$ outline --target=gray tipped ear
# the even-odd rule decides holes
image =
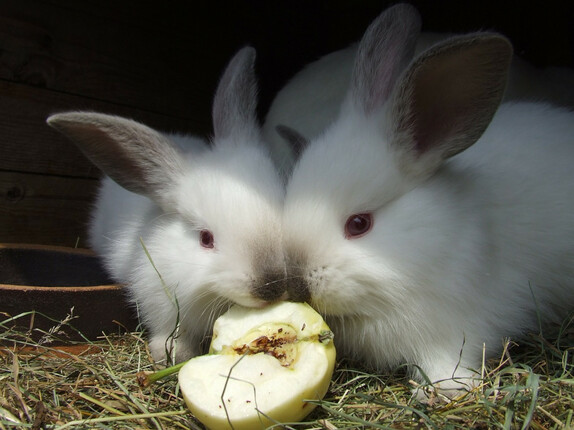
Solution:
[[[254,65],[256,53],[255,49],[251,47],[245,47],[237,52],[229,63],[220,80],[214,99],[212,112],[213,120],[214,136],[216,140],[237,136],[242,139],[255,137],[259,130],[256,111],[257,105],[257,84],[254,69]]]
[[[370,113],[384,104],[387,100],[398,78],[413,57],[417,40],[420,33],[421,21],[420,16],[415,8],[407,4],[397,4],[383,11],[369,26],[359,44],[352,75],[350,96],[356,107],[361,108],[366,113]]]
[[[505,37],[492,33],[478,33],[453,38],[437,45],[420,55],[411,65],[395,89],[391,103],[392,145],[404,154],[405,165],[415,170],[432,172],[446,159],[466,149],[477,141],[490,123],[503,97],[512,55],[512,46]]]
[[[72,140],[93,163],[120,185],[130,191],[147,196],[164,208],[170,208],[176,203],[171,200],[169,190],[179,179],[183,173],[183,161],[179,152],[163,135],[140,123],[120,117],[90,112],[70,112],[52,115],[47,120],[48,124]]]
[[[291,149],[291,150],[295,157],[295,159],[298,159],[304,150],[308,146],[309,140],[301,134],[296,130],[290,127],[283,125],[277,125],[275,128],[280,137],[287,142]]]

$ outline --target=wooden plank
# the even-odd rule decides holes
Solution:
[[[28,174],[9,172],[0,172],[0,242],[11,243],[37,243],[69,246],[73,247],[77,245],[83,247],[87,246],[86,239],[86,228],[89,217],[90,208],[98,186],[98,181],[94,179],[68,178],[44,175]]]
[[[110,19],[61,5],[34,0],[4,0],[0,9],[0,50],[1,54],[0,79],[12,81],[125,105],[182,118],[193,119],[204,126],[209,124],[209,112],[214,89],[228,54],[208,47],[201,38],[186,38],[185,44],[178,42],[174,49],[173,37],[167,38],[164,32],[171,27],[168,22],[160,25],[150,16],[144,22],[133,19],[138,10],[123,19],[133,18],[132,24]]]
[[[59,175],[63,176],[96,177],[98,172],[71,142],[46,125],[46,118],[53,113],[70,110],[90,110],[119,115],[135,119],[160,130],[187,132],[192,133],[196,127],[195,123],[189,120],[170,117],[127,107],[75,96],[3,81],[0,80],[0,170]]]
[[[157,2],[98,0],[3,0],[0,10],[0,78],[8,79],[132,105],[190,119],[210,105],[212,94],[223,67],[235,50],[246,44],[252,44],[258,50],[262,100],[265,107],[277,87],[303,64],[330,50],[341,48],[358,39],[368,24],[385,7],[380,1],[348,2],[192,2],[188,0]],[[568,1],[558,2],[543,10],[525,7],[518,10],[520,19],[516,19],[515,5],[510,2],[467,2],[445,1],[434,2],[414,1],[422,13],[425,29],[435,31],[473,31],[480,28],[490,28],[502,31],[512,38],[518,52],[528,54],[542,65],[548,63],[572,65],[572,7]],[[522,25],[536,18],[537,28]],[[205,125],[210,118],[205,114],[201,117]]]

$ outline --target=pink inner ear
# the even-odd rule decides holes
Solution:
[[[362,107],[366,113],[370,113],[379,108],[387,101],[399,76],[412,58],[418,36],[420,32],[420,17],[414,8],[406,4],[398,4],[384,11],[368,28],[360,43],[355,62],[352,81],[352,92],[356,105]]]
[[[447,67],[441,67],[434,65],[432,61],[428,61],[425,67],[418,71],[419,76],[413,81],[412,103],[410,107],[412,114],[412,127],[416,150],[420,153],[424,153],[432,149],[456,131],[458,118],[465,113],[463,104],[456,102],[455,98],[466,91],[462,88],[458,89],[461,77],[453,75],[452,70]]]
[[[506,80],[507,62],[510,56],[506,40],[499,37],[487,36],[456,40],[440,49],[433,51],[412,67],[402,84],[403,90],[402,95],[403,99],[399,99],[400,110],[407,113],[398,119],[399,127],[410,132],[414,139],[414,149],[421,154],[436,149],[440,150],[443,159],[455,155],[472,145],[483,133],[495,113],[502,96]],[[410,97],[403,97],[410,92]]]
[[[389,44],[387,54],[384,62],[379,65],[374,85],[371,91],[366,91],[367,99],[364,106],[367,113],[371,113],[379,107],[383,105],[388,99],[398,76],[398,68],[394,64],[400,62],[401,56],[399,51],[405,48],[394,38]]]
[[[411,56],[410,53],[411,47],[406,45],[405,35],[401,34],[393,34],[388,36],[388,40],[386,41],[384,54],[367,51],[362,54],[374,57],[378,56],[383,58],[378,61],[366,61],[362,66],[362,81],[355,84],[361,97],[358,101],[362,104],[364,111],[368,114],[373,112],[382,106],[388,100],[397,80]]]

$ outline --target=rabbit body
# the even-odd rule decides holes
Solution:
[[[508,103],[502,106],[483,136],[475,145],[448,162],[433,177],[411,189],[388,162],[390,155],[379,147],[353,155],[346,149],[347,160],[336,159],[333,138],[364,136],[365,124],[351,124],[345,136],[342,124],[329,130],[305,152],[289,184],[285,212],[285,236],[288,252],[293,256],[288,266],[310,286],[312,305],[324,314],[335,333],[337,347],[342,355],[353,357],[378,369],[388,369],[405,363],[420,366],[431,381],[468,376],[467,368],[479,369],[483,343],[490,354],[500,350],[505,337],[538,330],[538,313],[548,322],[558,323],[574,305],[574,180],[571,166],[574,161],[574,116],[570,112],[542,105]],[[375,219],[372,232],[351,242],[343,237],[342,230],[346,215],[371,209]]]
[[[574,113],[542,103],[510,102],[500,105],[512,54],[510,44],[500,35],[481,33],[453,38],[426,51],[411,61],[418,21],[410,6],[398,5],[385,12],[368,30],[360,44],[349,89],[336,118],[308,144],[294,168],[286,190],[283,224],[288,274],[310,292],[310,303],[325,316],[336,335],[337,350],[380,370],[408,364],[421,380],[423,375],[447,389],[472,385],[471,379],[481,363],[483,346],[489,355],[501,349],[504,338],[539,329],[538,314],[545,323],[558,322],[574,307],[574,138]]]
[[[284,258],[281,244],[280,221],[284,187],[260,138],[255,116],[255,80],[253,72],[254,50],[245,47],[232,60],[220,82],[213,105],[214,137],[212,146],[195,137],[163,134],[135,121],[91,112],[77,112],[58,114],[49,118],[49,124],[71,138],[89,158],[109,176],[103,181],[93,214],[90,230],[90,244],[102,257],[108,270],[117,281],[125,283],[129,294],[151,336],[150,348],[155,360],[165,359],[167,352],[179,362],[201,352],[201,342],[210,332],[214,319],[233,303],[257,307],[268,303],[268,297],[258,297],[258,288],[271,282],[281,282],[285,276]]]

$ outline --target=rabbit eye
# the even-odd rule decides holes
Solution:
[[[200,244],[203,248],[210,249],[214,248],[214,237],[212,233],[208,230],[201,230],[200,233],[199,240]]]
[[[347,220],[345,226],[345,238],[349,239],[353,239],[358,238],[364,235],[369,232],[372,227],[373,221],[372,214],[368,213],[364,213],[362,214],[355,214],[350,216]]]

